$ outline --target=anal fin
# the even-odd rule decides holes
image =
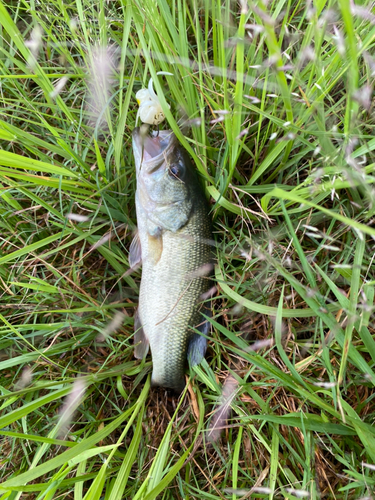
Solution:
[[[139,359],[143,359],[147,355],[149,348],[149,342],[144,332],[139,316],[138,309],[134,316],[134,332],[135,330],[134,339],[134,343],[135,347],[134,350],[134,354],[135,358]]]
[[[197,328],[202,334],[196,333],[191,337],[188,348],[187,355],[190,366],[194,366],[200,364],[204,357],[206,352],[207,346],[207,337],[209,333],[210,329],[210,322],[202,316],[202,322]],[[203,312],[208,316],[211,316],[211,312],[208,308],[204,308]]]

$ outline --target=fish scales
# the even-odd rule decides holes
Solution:
[[[172,148],[164,152],[166,157],[170,154],[170,160],[161,159],[161,171],[171,168],[174,164],[184,162],[184,166],[187,170],[182,180],[169,178],[171,173],[165,173],[156,182],[170,182],[169,190],[173,191],[174,183],[185,182],[186,192],[178,196],[179,200],[176,205],[176,195],[171,195],[174,200],[170,205],[166,226],[172,221],[173,226],[172,230],[164,227],[164,219],[155,222],[155,209],[154,204],[165,207],[169,195],[158,197],[141,177],[148,174],[143,156],[138,161],[137,187],[136,202],[138,233],[142,259],[142,274],[138,313],[143,332],[138,338],[150,344],[153,363],[152,383],[179,391],[185,386],[184,371],[189,346],[195,334],[193,328],[203,323],[202,311],[199,305],[201,295],[210,288],[210,280],[207,274],[207,264],[212,264],[213,258],[210,244],[212,237],[209,209],[203,192],[190,161],[175,138],[171,134]],[[184,208],[177,204],[188,200],[191,207],[185,223],[183,216],[178,220]]]
[[[151,259],[143,258],[142,280],[140,290],[139,312],[142,324],[151,346],[153,361],[153,384],[168,387],[177,383],[179,389],[183,375],[189,338],[192,334],[188,326],[198,326],[202,321],[201,314],[197,306],[197,301],[202,293],[207,290],[208,281],[206,277],[200,277],[188,278],[192,273],[211,260],[211,255],[207,249],[208,245],[200,241],[204,233],[206,238],[210,238],[209,227],[204,218],[204,207],[198,207],[186,225],[175,233],[165,232],[162,237],[163,241],[163,251],[160,259],[155,266]],[[141,247],[148,250],[148,236],[146,231],[140,231]]]

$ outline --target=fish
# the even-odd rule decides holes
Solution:
[[[211,310],[202,303],[201,297],[212,287],[213,253],[212,221],[210,215],[210,209],[196,171],[187,153],[171,130],[151,131],[146,125],[133,129],[132,138],[137,184],[135,199],[138,230],[129,248],[129,264],[132,268],[142,265],[142,271],[138,307],[134,321],[134,356],[142,360],[151,348],[153,367],[151,384],[181,393],[185,385],[185,368],[187,358],[191,366],[201,363],[205,355],[210,324],[203,315],[209,316]]]

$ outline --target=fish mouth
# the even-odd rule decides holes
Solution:
[[[176,143],[176,139],[174,134],[171,130],[153,131],[149,134],[149,127],[142,127],[144,126],[134,128],[132,135],[133,139],[133,147],[136,164],[137,172],[139,172],[141,166],[146,168],[147,172],[151,173],[159,168],[168,156]]]

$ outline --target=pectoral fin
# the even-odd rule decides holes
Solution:
[[[155,235],[157,236],[148,235],[148,259],[155,265],[158,263],[161,257],[163,250],[163,243],[162,234]]]
[[[200,364],[204,357],[206,352],[207,346],[207,337],[209,333],[210,329],[210,324],[202,315],[202,323],[196,328],[203,334],[195,333],[190,340],[188,348],[187,355],[190,366],[194,366]],[[211,315],[211,312],[206,309],[204,311],[207,315]]]
[[[138,231],[132,241],[129,250],[129,264],[131,268],[134,268],[141,263],[142,259],[142,253],[140,240]]]
[[[147,355],[149,348],[149,341],[145,335],[139,316],[137,309],[134,316],[134,332],[135,330],[134,339],[134,346],[135,344],[134,354],[135,358],[139,359],[143,359]]]

